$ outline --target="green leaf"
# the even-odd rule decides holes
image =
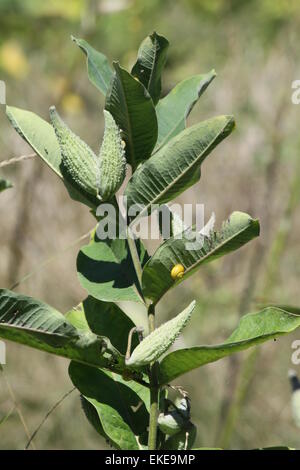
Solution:
[[[123,354],[125,355],[127,347],[127,341],[129,332],[135,325],[122,310],[119,306],[113,303],[101,301],[89,296],[76,308],[67,313],[65,318],[77,328],[87,331],[91,331],[97,335],[108,337],[115,348]],[[134,347],[139,342],[134,337]]]
[[[74,187],[67,181],[63,177],[61,170],[62,159],[59,144],[52,126],[47,122],[32,112],[13,107],[7,106],[6,111],[8,118],[15,129],[18,133],[33,149],[43,160],[63,181],[68,191],[71,198],[75,200],[83,203],[94,209],[99,205],[99,200],[94,196],[85,197]]]
[[[139,450],[144,449],[147,441],[147,428],[149,419],[149,415],[147,409],[149,406],[149,390],[143,386],[131,381],[125,381],[118,375],[72,362],[69,368],[69,374],[73,383],[88,402],[93,405],[99,417],[104,432],[112,442],[115,447],[125,450]]]
[[[244,350],[280,336],[291,332],[300,326],[300,316],[285,311],[274,307],[268,307],[256,313],[246,315],[241,319],[237,328],[227,340],[222,344],[214,346],[199,346],[175,351],[169,354],[162,360],[159,370],[159,380],[160,384],[166,384],[185,373],[209,363],[214,362],[233,353]]]
[[[201,237],[198,243],[190,236],[194,233],[189,229],[185,230],[182,234],[168,239],[160,246],[144,267],[142,278],[142,287],[144,296],[151,299],[156,303],[168,290],[189,277],[197,271],[202,264],[210,262],[239,248],[251,240],[259,235],[259,224],[258,220],[252,218],[247,214],[235,211],[223,225],[220,231],[216,232],[212,231],[210,235]],[[176,264],[181,264],[185,269],[183,277],[177,280],[173,280],[170,273],[172,269]]]
[[[0,179],[0,193],[5,190],[13,187],[12,183],[9,181],[5,179],[1,178]]]
[[[169,140],[180,132],[186,128],[186,120],[193,108],[195,104],[211,82],[216,76],[215,70],[213,70],[206,74],[196,75],[184,80],[174,87],[166,97],[159,101],[156,109],[158,124],[158,137],[155,149],[157,151],[166,144]]]
[[[122,372],[124,368],[124,363],[123,358],[117,350],[112,346],[107,338],[100,337],[90,332],[85,332],[78,330],[59,312],[45,303],[27,296],[15,293],[5,289],[0,289],[0,337],[38,349],[84,363],[89,365],[108,368]]]
[[[105,433],[102,426],[100,419],[95,407],[82,395],[80,395],[80,398],[82,409],[87,419],[92,426],[97,432],[99,434],[111,445],[113,445],[113,444],[109,439],[109,438]]]
[[[146,162],[138,168],[131,178],[127,186],[125,193],[127,197],[127,205],[129,210],[131,206],[136,205],[142,208],[139,216],[146,215],[151,209],[151,205],[164,203],[173,199],[184,191],[191,184],[190,179],[194,171],[198,169],[208,154],[224,139],[230,134],[234,127],[234,120],[232,116],[220,116],[195,125],[183,131],[175,137],[165,146],[160,151],[156,153]]]
[[[94,86],[101,92],[106,95],[108,89],[113,76],[113,71],[105,55],[99,52],[91,46],[85,40],[76,38],[71,36],[72,40],[77,44],[87,57],[87,65],[88,75],[89,79]]]
[[[33,149],[58,176],[62,178],[60,167],[62,159],[58,142],[54,130],[50,124],[32,112],[9,106],[6,106],[6,115],[17,132]]]
[[[258,304],[259,308],[261,308],[269,306],[275,307],[288,312],[291,313],[295,314],[300,315],[300,307],[283,304],[277,304],[269,303],[268,305],[264,304]]]
[[[161,76],[166,60],[167,50],[169,46],[168,40],[155,32],[145,38],[138,51],[137,61],[132,69],[132,75],[138,78],[148,91],[155,105],[156,105],[160,98],[161,92]]]
[[[126,145],[125,149],[127,161],[132,167],[134,171],[139,164],[149,158],[157,140],[157,120],[154,106],[151,97],[143,85],[117,63],[114,63],[115,72],[114,77],[106,98],[105,108],[111,113],[122,132]]]
[[[100,240],[96,237],[89,244],[82,247],[77,258],[77,269],[80,283],[85,290],[94,298],[108,302],[128,301],[143,302],[138,292],[138,282],[132,260],[129,251],[126,239]],[[142,247],[139,252],[143,263],[146,255]]]

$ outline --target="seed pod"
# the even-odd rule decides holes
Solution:
[[[62,163],[61,168],[63,176],[68,180],[70,184],[78,188],[83,194],[87,193],[96,196],[98,195],[99,177],[100,170],[98,158],[86,143],[73,133],[63,121],[53,105],[50,109],[50,118],[58,140],[62,157]]]
[[[177,264],[172,268],[171,272],[171,276],[174,280],[182,278],[185,270],[184,266],[181,264]]]
[[[103,200],[107,200],[111,199],[123,183],[126,172],[126,161],[124,147],[125,142],[121,140],[121,135],[119,129],[112,116],[106,109],[104,112],[105,124],[105,128],[103,140],[100,151],[100,194]]]
[[[193,301],[186,309],[171,320],[162,325],[144,339],[134,350],[130,358],[125,360],[127,366],[141,367],[155,361],[172,345],[183,329],[190,318],[195,306],[195,301]]]
[[[197,433],[197,429],[195,425],[189,422],[186,428],[182,430],[178,433],[172,436],[167,439],[163,446],[165,450],[188,450],[192,448],[194,444],[196,437]]]
[[[176,409],[175,409],[165,413],[160,413],[158,417],[158,424],[159,428],[164,434],[172,436],[180,432],[184,428],[186,427],[188,422],[182,414]]]

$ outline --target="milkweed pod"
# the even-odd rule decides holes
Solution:
[[[137,367],[141,367],[155,361],[172,345],[183,329],[189,320],[196,304],[194,300],[186,309],[171,320],[162,325],[147,336],[134,350],[130,358],[125,361],[127,366]]]
[[[186,420],[178,410],[174,409],[166,413],[160,413],[158,417],[158,424],[159,428],[164,434],[172,436],[178,433],[185,427],[186,427],[188,420]]]
[[[107,200],[111,199],[123,183],[126,172],[126,161],[124,148],[125,144],[121,137],[120,131],[112,115],[108,111],[104,110],[105,126],[103,141],[100,150],[100,194],[103,200]]]
[[[189,422],[187,426],[178,433],[170,437],[165,441],[164,446],[164,450],[188,450],[192,448],[194,444],[196,438],[197,432],[197,428],[193,423]]]
[[[179,279],[182,278],[185,270],[184,266],[181,264],[177,264],[172,268],[171,272],[171,276],[173,280]]]
[[[66,180],[84,194],[87,193],[96,196],[98,195],[99,168],[99,162],[98,158],[86,143],[75,134],[68,127],[63,121],[53,105],[49,110],[50,114],[50,120],[55,131],[60,148],[62,159],[61,171]]]

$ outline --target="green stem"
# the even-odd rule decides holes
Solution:
[[[149,369],[150,400],[149,434],[148,437],[148,450],[156,450],[157,444],[157,421],[158,411],[159,391],[159,387],[157,383],[157,363],[151,363]],[[130,227],[127,227],[127,236],[128,244],[134,266],[137,276],[141,291],[142,281],[142,268],[134,239]],[[154,304],[148,302],[148,317],[149,333],[152,333],[155,329],[155,309]]]
[[[132,259],[133,263],[139,283],[141,289],[142,283],[142,267],[140,261],[140,260],[136,246],[132,231],[131,231],[130,227],[127,227],[127,236],[128,244]]]
[[[150,366],[149,376],[150,388],[150,414],[149,425],[148,448],[150,450],[156,450],[157,438],[157,423],[158,411],[159,391],[159,387],[157,383],[157,363],[151,363]],[[150,304],[148,309],[149,334],[155,330],[155,308],[153,304]]]

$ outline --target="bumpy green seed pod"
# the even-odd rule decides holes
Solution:
[[[100,166],[99,159],[85,142],[72,132],[63,121],[53,105],[50,109],[50,117],[52,125],[54,128],[60,147],[62,158],[61,170],[63,175],[70,184],[78,188],[79,191],[97,196],[99,192]]]
[[[103,200],[107,200],[111,199],[123,183],[126,172],[126,161],[124,148],[124,144],[121,138],[120,131],[111,114],[105,110],[104,112],[105,124],[105,128],[103,140],[100,150],[100,194]]]
[[[193,301],[184,311],[171,320],[162,325],[144,339],[134,350],[130,358],[125,360],[127,366],[137,367],[141,367],[155,361],[172,345],[187,323],[190,318],[195,306],[195,301]]]
[[[197,429],[195,425],[189,422],[186,428],[182,430],[178,433],[168,438],[164,444],[164,450],[188,450],[192,448],[194,444],[196,437],[197,433]]]

